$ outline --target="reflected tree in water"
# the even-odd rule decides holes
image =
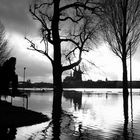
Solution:
[[[128,140],[129,137],[127,136],[129,135],[128,130],[128,120],[125,120],[124,122],[123,135],[124,140]]]
[[[71,103],[72,102],[74,105],[75,110],[79,109],[77,110],[81,109],[82,103],[82,92],[72,91],[65,91],[64,90],[63,95],[68,101],[69,99]]]
[[[136,51],[140,38],[140,1],[138,0],[99,0],[100,2],[101,7],[101,11],[102,29],[105,41],[107,41],[110,46],[110,48],[112,51],[114,53],[120,58],[122,62],[123,74],[123,95],[124,113],[125,119],[128,119],[128,95],[129,97],[128,86],[127,67],[127,58],[129,58],[130,54],[130,48],[131,50],[131,54],[134,54]]]
[[[60,139],[61,131],[61,120],[62,110],[61,109],[59,110],[55,110],[54,108],[52,115],[52,123],[53,127],[52,128],[53,136],[53,140],[59,140]]]

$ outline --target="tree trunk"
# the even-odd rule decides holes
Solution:
[[[127,72],[127,66],[126,57],[123,57],[122,61],[123,67],[123,101],[124,115],[124,119],[127,120],[128,120],[128,94],[129,96],[128,87]]]
[[[53,91],[54,92],[53,95],[54,93],[53,97],[53,112],[56,112],[54,110],[60,110],[61,109],[61,105],[62,91],[62,80],[61,76],[62,74],[61,69],[60,71],[58,67],[56,68],[54,68],[53,73],[54,80],[53,83],[54,84]]]
[[[61,113],[62,111],[61,106],[62,90],[62,86],[61,75],[61,71],[56,67],[54,67],[53,75],[54,77],[54,84],[53,103],[52,118],[53,130],[52,128],[53,134],[53,140],[60,140],[61,130]]]
[[[59,113],[59,115],[58,114],[58,113],[56,114],[58,115],[55,114],[56,110],[55,111],[53,114],[52,119],[53,128],[52,126],[52,130],[53,134],[52,132],[53,137],[52,140],[60,140],[61,132],[61,110],[60,113],[59,111],[58,109],[57,112],[58,112],[59,112]]]
[[[58,55],[60,52],[59,46],[58,49],[57,53],[54,54],[54,59],[55,57],[53,65],[53,100],[52,115],[53,131],[53,140],[60,140],[61,130],[60,132],[61,128],[61,114],[62,110],[61,108],[62,88],[62,74],[61,59],[57,59],[59,58]]]
[[[59,16],[60,16],[59,12],[59,8],[60,0],[55,0],[54,3],[54,10],[52,22],[52,36],[53,40],[54,54],[54,60],[52,66],[53,64],[53,80],[54,88],[53,86],[54,90],[53,101],[53,112],[55,112],[54,110],[60,110],[61,106],[62,90],[62,73],[61,56],[61,45],[59,31]]]
[[[53,67],[53,85],[54,83],[53,92],[53,103],[52,118],[53,130],[52,128],[53,134],[53,140],[60,140],[61,130],[61,113],[62,111],[61,106],[62,90],[62,80],[61,76],[62,76],[61,68],[61,64],[59,62],[61,61],[53,61],[56,62]],[[56,55],[55,57],[57,57]]]
[[[129,138],[128,125],[128,120],[124,120],[123,135],[124,140],[128,140]]]

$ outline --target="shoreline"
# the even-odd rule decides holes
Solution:
[[[28,110],[22,107],[19,107],[11,105],[11,103],[4,101],[0,101],[0,114],[1,112],[0,119],[0,126],[3,127],[19,127],[32,125],[40,123],[47,121],[49,121],[50,120],[48,116],[44,115],[41,113],[30,110]]]

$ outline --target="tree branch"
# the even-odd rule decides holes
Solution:
[[[94,9],[99,9],[99,6],[93,7],[95,8],[87,6],[87,1],[85,5],[85,3],[75,2],[74,3],[61,7],[60,8],[60,12],[61,12],[67,9],[74,7],[77,7],[75,8],[79,7],[92,11],[92,12],[96,10]],[[93,2],[92,4],[94,4]],[[96,4],[97,4],[97,3],[96,2]]]
[[[35,9],[38,9],[46,5],[50,6],[53,5],[53,1],[49,3],[48,2],[42,3],[39,5],[40,4],[36,5],[38,4],[35,5]]]
[[[66,17],[64,18],[60,18],[60,21],[65,21],[69,19],[70,21],[71,19],[71,21],[76,23],[82,19],[82,17],[78,18],[80,19],[75,20],[71,17]]]
[[[70,64],[71,65],[64,66],[62,67],[62,71],[65,71],[71,69],[76,66],[80,64],[78,63],[80,63],[82,59],[79,59],[79,60],[75,62]]]
[[[46,30],[48,32],[47,36],[48,34],[47,38],[49,42],[49,43],[53,44],[53,40],[51,38],[51,29],[48,28],[46,23],[42,16],[41,17],[37,16],[37,15],[34,10],[34,13],[31,8],[31,5],[29,11],[33,16],[34,17],[42,24],[43,28],[42,27],[43,34]]]
[[[35,44],[35,43],[32,42],[32,41],[25,37],[25,39],[32,45],[30,47],[32,48],[27,48],[30,50],[34,50],[46,56],[47,56],[48,59],[52,62],[53,62],[53,60],[48,54],[46,51],[41,51],[43,50],[37,49],[37,48]]]

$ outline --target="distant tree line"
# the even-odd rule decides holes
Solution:
[[[50,83],[40,82],[36,83],[32,83],[27,81],[28,82],[20,83],[19,82],[18,87],[21,88],[52,88],[53,86],[54,85]]]
[[[74,82],[72,81],[68,83],[63,82],[63,88],[122,88],[123,86],[123,82],[121,81],[100,81],[102,80],[96,81],[89,80],[87,81],[76,81]],[[20,83],[19,86],[19,88],[53,88],[53,84],[52,83],[38,82],[39,83],[24,82],[25,83]],[[132,83],[132,87],[135,88],[140,88],[140,81],[133,81]],[[130,82],[128,82],[128,87],[130,87]]]
[[[77,82],[79,81],[75,82],[63,83],[63,87],[66,88],[122,88],[123,86],[123,81],[94,81],[88,80],[90,81]],[[132,83],[132,87],[135,88],[140,88],[140,81],[133,81]],[[128,80],[128,88],[130,87],[130,83]]]

